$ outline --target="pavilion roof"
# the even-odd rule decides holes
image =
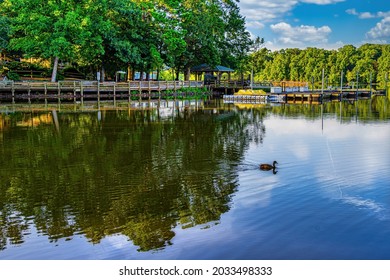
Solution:
[[[212,67],[207,64],[200,64],[202,65],[195,66],[191,68],[191,72],[234,72],[235,70],[224,66],[218,65],[214,67]]]

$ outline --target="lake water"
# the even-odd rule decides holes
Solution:
[[[223,104],[221,100],[206,102],[180,102],[140,108],[117,107],[96,109],[92,106],[84,108],[66,107],[0,106],[0,259],[370,259],[390,259],[390,101],[383,97],[376,97],[371,100],[347,101],[320,105],[292,104],[245,105]],[[271,163],[275,160],[279,163],[275,171],[260,171],[259,163]]]

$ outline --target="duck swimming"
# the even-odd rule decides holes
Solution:
[[[279,162],[275,161],[274,160],[273,165],[267,164],[260,164],[259,168],[262,170],[267,171],[271,170],[275,170],[276,166],[276,164]]]

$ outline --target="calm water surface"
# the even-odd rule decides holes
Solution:
[[[0,259],[390,259],[390,101],[379,97],[374,99],[319,105],[242,105],[224,104],[217,100],[200,104],[165,104],[160,108],[133,109],[124,107],[104,110],[62,108],[0,107]],[[258,170],[259,163],[271,163],[278,160],[277,172]]]

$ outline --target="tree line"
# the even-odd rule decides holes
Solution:
[[[214,65],[222,63],[228,67],[237,68],[242,60],[247,54],[252,43],[249,32],[245,30],[245,19],[240,14],[237,0],[213,0],[209,1],[197,0],[76,0],[2,0],[0,4],[0,48],[7,51],[18,51],[26,57],[42,58],[52,61],[52,80],[55,81],[59,62],[63,61],[78,67],[83,67],[93,72],[101,71],[103,78],[105,73],[111,73],[125,67],[135,71],[148,73],[153,70],[161,71],[165,66],[174,69],[178,78],[178,72],[184,72],[188,80],[191,67],[203,63]]]
[[[299,49],[295,48],[278,50],[272,52],[266,48],[262,48],[252,53],[248,59],[247,69],[247,73],[253,69],[255,80],[266,81],[280,81],[285,80],[315,82],[321,82],[322,78],[322,69],[324,69],[325,78],[328,85],[337,86],[341,84],[341,77],[343,77],[343,83],[347,84],[357,83],[367,85],[371,82],[382,87],[384,86],[388,77],[390,69],[390,45],[370,44],[365,44],[357,48],[352,45],[346,45],[336,50],[329,50],[314,48]]]

